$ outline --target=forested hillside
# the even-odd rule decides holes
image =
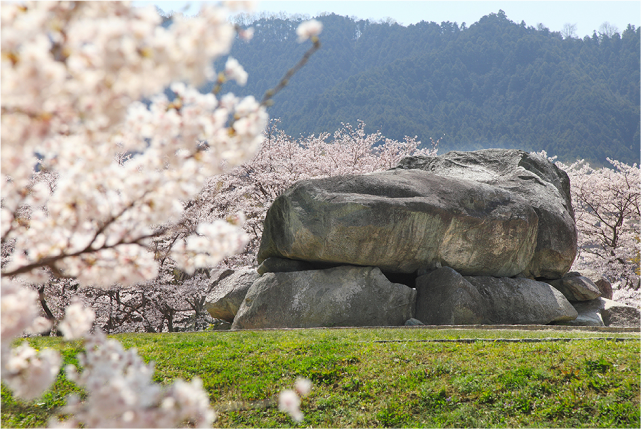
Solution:
[[[276,97],[269,115],[281,119],[281,129],[293,136],[337,130],[342,122],[365,121],[368,133],[379,130],[387,137],[397,139],[415,135],[424,142],[443,136],[440,152],[457,149],[468,150],[489,147],[519,148],[538,151],[543,149],[563,160],[582,158],[601,163],[608,157],[631,163],[639,161],[639,109],[640,29],[630,26],[620,33],[594,35],[583,39],[567,38],[542,26],[534,27],[512,22],[503,12],[488,14],[468,27],[464,24],[424,22],[409,26],[355,20],[333,14],[316,18],[323,22],[322,48]],[[244,89],[231,85],[225,88],[240,94],[261,94],[276,83],[308,47],[297,43],[295,29],[301,20],[271,18],[252,22],[256,34],[250,43],[238,41],[230,54],[239,60],[249,74],[249,81]]]

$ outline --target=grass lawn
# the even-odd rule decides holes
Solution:
[[[460,329],[326,329],[158,334],[124,334],[114,336],[127,347],[135,347],[146,361],[155,360],[155,381],[168,384],[177,378],[201,377],[215,409],[221,411],[215,427],[290,427],[298,425],[275,407],[257,406],[292,385],[298,376],[310,378],[314,384],[313,392],[303,400],[301,408],[305,415],[302,427],[640,427],[640,334],[559,330],[547,331]],[[2,385],[2,427],[42,427],[64,402],[64,396],[78,389],[61,374],[53,389],[39,400],[27,403],[14,399],[6,387]],[[58,338],[32,338],[29,342],[37,348],[52,347],[61,351],[66,363],[76,363],[75,355],[83,349],[79,342],[64,343]],[[574,339],[570,341],[519,342],[507,341],[443,341],[461,339],[544,339],[549,337]]]

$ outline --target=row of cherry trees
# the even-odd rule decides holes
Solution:
[[[170,231],[152,241],[152,249],[159,263],[159,275],[151,281],[132,285],[114,285],[110,288],[80,287],[78,281],[72,278],[53,278],[46,283],[31,286],[38,291],[43,313],[54,324],[64,316],[64,310],[73,297],[78,297],[88,307],[93,308],[96,314],[96,325],[108,333],[201,330],[219,322],[209,316],[204,307],[205,299],[212,285],[224,269],[253,265],[262,234],[262,225],[267,210],[275,198],[298,180],[347,174],[361,174],[384,170],[396,165],[401,158],[408,155],[436,155],[438,142],[433,140],[430,149],[419,149],[420,142],[413,137],[401,142],[384,138],[380,133],[366,134],[362,122],[355,128],[347,124],[331,136],[327,133],[295,140],[284,134],[273,120],[265,133],[265,140],[254,158],[226,173],[210,177],[201,191],[195,198],[183,203],[184,213],[181,219],[173,225]],[[198,225],[228,218],[235,222],[237,213],[244,213],[245,220],[243,226],[248,238],[247,244],[241,253],[224,258],[215,270],[201,269],[188,274],[170,257],[174,245],[186,237],[197,232]],[[55,188],[55,177],[40,171],[37,176],[46,181],[49,187]]]
[[[277,121],[273,121],[265,132],[265,141],[253,159],[226,173],[210,177],[197,197],[185,203],[184,215],[171,234],[166,234],[153,241],[154,251],[160,261],[159,276],[152,281],[131,286],[116,286],[110,289],[92,288],[78,288],[74,279],[55,279],[46,284],[35,286],[39,291],[43,310],[51,321],[61,320],[64,310],[73,296],[80,296],[85,305],[96,310],[96,325],[108,333],[139,331],[150,332],[200,330],[221,322],[211,319],[204,307],[205,298],[223,270],[255,265],[255,257],[261,238],[263,221],[267,210],[275,198],[297,181],[310,178],[381,171],[394,166],[403,156],[412,155],[436,156],[438,141],[432,141],[431,149],[419,149],[420,143],[413,137],[400,142],[384,138],[380,133],[366,134],[362,122],[355,128],[347,123],[332,136],[325,134],[294,139],[279,130]],[[579,236],[579,253],[572,270],[601,274],[614,283],[615,300],[639,306],[638,238],[639,210],[638,167],[612,161],[612,168],[593,168],[581,161],[568,165],[557,163],[570,175]],[[245,213],[246,220],[243,226],[248,237],[248,244],[241,253],[224,258],[214,270],[202,269],[190,275],[181,270],[169,256],[173,243],[194,232],[198,224],[228,217],[239,212]]]
[[[53,278],[47,283],[32,286],[38,291],[43,314],[54,323],[63,318],[65,309],[73,297],[79,297],[85,305],[96,310],[96,326],[108,333],[129,332],[152,332],[201,330],[221,322],[210,317],[204,307],[205,298],[222,269],[253,266],[262,233],[262,224],[267,210],[276,197],[298,180],[346,174],[360,174],[387,169],[395,165],[401,157],[409,155],[436,155],[438,142],[433,140],[431,149],[419,149],[419,142],[409,137],[403,142],[386,139],[379,133],[365,134],[362,121],[356,129],[347,123],[332,136],[326,134],[293,139],[279,130],[277,121],[273,121],[265,132],[265,141],[254,158],[229,172],[211,177],[196,198],[184,203],[185,212],[170,234],[166,234],[153,241],[154,252],[159,258],[159,275],[151,281],[128,286],[115,285],[109,289],[90,287],[80,288],[76,279]],[[581,161],[570,165],[557,163],[570,174],[579,236],[579,252],[573,269],[581,272],[592,271],[603,275],[614,283],[615,299],[638,306],[639,290],[638,254],[639,194],[637,183],[640,168],[612,161],[612,168],[595,169]],[[248,244],[241,253],[224,258],[215,270],[201,269],[190,275],[184,272],[169,256],[173,244],[195,231],[198,224],[226,218],[239,212],[245,213],[246,220],[243,226],[248,237]],[[51,188],[55,188],[55,177],[42,170],[36,175]]]
[[[641,171],[637,163],[631,166],[615,160],[609,160],[611,167],[594,168],[582,160],[569,165],[557,163],[570,176],[572,198],[577,226],[579,252],[572,269],[581,272],[592,272],[602,275],[613,283],[614,299],[636,306],[641,307],[639,260],[640,250],[641,188],[640,183]]]

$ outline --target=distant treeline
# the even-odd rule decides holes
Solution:
[[[423,22],[405,27],[392,22],[376,23],[331,14],[315,18],[323,22],[322,47],[274,100],[269,116],[281,119],[280,127],[292,136],[337,130],[342,122],[356,124],[357,120],[364,120],[370,133],[379,130],[387,137],[397,139],[415,135],[427,145],[430,137],[441,138],[440,151],[501,147],[548,152],[567,162],[581,157],[602,164],[607,156],[628,163],[639,162],[640,146],[640,29],[630,25],[621,32],[610,30],[581,39],[563,36],[540,25],[536,28],[510,21],[503,11],[487,15],[468,27],[464,24]],[[231,84],[223,88],[239,95],[261,95],[276,84],[289,68],[297,62],[309,45],[297,43],[295,31],[302,17],[285,18],[282,14],[252,21],[255,32],[252,42],[235,42],[231,55],[239,60],[249,74],[248,84],[243,89]]]

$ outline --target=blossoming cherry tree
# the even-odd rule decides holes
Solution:
[[[151,280],[158,274],[158,264],[150,240],[166,233],[183,214],[183,202],[194,198],[208,178],[247,161],[260,146],[268,119],[264,104],[251,97],[199,93],[194,86],[217,78],[212,65],[215,59],[228,53],[236,33],[223,8],[204,5],[196,18],[174,17],[171,27],[163,28],[154,7],[134,8],[127,2],[29,2],[3,4],[1,11],[2,35],[2,175],[1,234],[3,249],[8,249],[2,268],[2,378],[16,395],[27,399],[38,397],[57,375],[61,357],[49,349],[38,353],[25,343],[12,350],[11,341],[25,330],[46,330],[47,322],[37,316],[37,293],[22,286],[28,283],[47,283],[50,275],[75,278],[81,286],[109,287],[114,284],[128,285]],[[116,342],[98,333],[87,338],[82,374],[67,367],[67,375],[85,387],[90,397],[85,401],[70,400],[67,411],[75,416],[66,425],[125,427],[171,427],[188,420],[199,426],[210,426],[215,416],[199,380],[178,381],[165,390],[151,381],[152,366],[144,364],[133,350],[125,350]],[[240,216],[203,223],[172,247],[171,257],[185,273],[209,266],[242,249],[248,237],[241,227],[244,218]],[[77,338],[91,324],[92,314],[73,303],[59,329],[69,338]],[[234,59],[227,60],[222,80],[233,79],[243,84],[248,76]],[[299,34],[303,38],[316,36],[321,29],[319,24],[305,24]],[[45,173],[55,176],[53,186],[40,179]],[[176,96],[171,101],[161,92],[169,86]],[[132,155],[124,163],[122,153]]]

